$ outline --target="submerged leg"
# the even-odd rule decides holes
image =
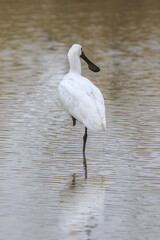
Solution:
[[[85,126],[85,133],[83,137],[83,154],[85,158],[85,149],[87,138],[87,128]]]
[[[74,127],[76,124],[76,120],[72,115],[73,125]]]

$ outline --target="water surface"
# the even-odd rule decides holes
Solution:
[[[64,1],[48,0],[44,1],[6,0],[1,0],[0,17],[0,160],[0,239],[7,240],[20,240],[37,239],[58,240],[63,239],[72,240],[112,240],[148,240],[160,238],[160,181],[159,177],[160,143],[160,106],[160,66],[160,4],[158,0],[128,1],[117,0],[107,1]],[[87,56],[97,65],[101,68],[101,72],[96,74],[88,70],[86,64],[82,61],[82,73],[96,84],[101,90],[105,99],[107,124],[107,129],[105,133],[89,133],[86,152],[87,160],[87,165],[83,167],[82,146],[82,137],[84,133],[84,127],[79,123],[74,128],[69,117],[63,110],[58,100],[57,87],[68,69],[67,52],[72,43],[80,43]]]

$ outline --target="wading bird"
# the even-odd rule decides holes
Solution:
[[[84,124],[85,128],[85,133],[83,137],[83,155],[85,159],[85,149],[87,138],[87,129],[94,131],[106,130],[106,124],[105,111],[104,100],[102,94],[98,88],[89,80],[81,75],[81,66],[80,57],[87,62],[89,69],[95,72],[97,72],[101,70],[95,65],[87,58],[82,50],[82,47],[78,44],[73,44],[71,48],[69,49],[68,53],[68,57],[70,68],[69,73],[65,75],[63,79],[60,83],[58,87],[59,96],[63,106],[66,111],[71,115],[73,122],[73,126],[77,125],[76,124],[76,120]]]

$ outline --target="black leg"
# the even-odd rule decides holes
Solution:
[[[74,127],[76,124],[76,120],[72,115],[73,125]]]
[[[87,138],[87,128],[85,126],[85,133],[83,137],[83,155],[85,158],[85,149]]]

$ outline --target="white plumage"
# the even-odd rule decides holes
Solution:
[[[60,83],[58,89],[60,99],[64,108],[70,115],[83,124],[87,128],[93,131],[105,130],[106,128],[105,108],[104,101],[103,97],[99,89],[90,81],[86,78],[81,75],[81,69],[80,56],[88,63],[89,68],[93,71],[97,71],[101,70],[91,62],[87,58],[82,51],[82,47],[78,44],[74,44],[70,49],[68,53],[68,56],[70,67],[69,73],[65,75],[63,79]]]

